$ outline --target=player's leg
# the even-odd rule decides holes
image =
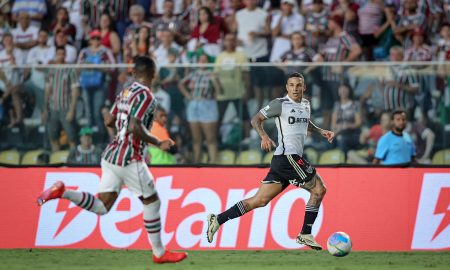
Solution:
[[[304,188],[310,192],[310,198],[307,203],[305,210],[304,223],[301,231],[297,238],[297,242],[300,244],[307,245],[316,250],[321,250],[322,248],[315,240],[311,233],[313,225],[317,217],[320,205],[326,193],[326,188],[320,175],[316,174],[310,181],[305,184]]]
[[[262,183],[259,189],[256,194],[252,197],[241,201],[236,204],[225,211],[217,215],[212,214],[208,215],[207,222],[208,222],[207,237],[209,242],[212,242],[214,234],[215,234],[221,225],[229,220],[237,218],[253,210],[253,209],[266,206],[270,201],[283,191],[285,187],[280,183]]]
[[[102,177],[99,189],[98,198],[88,192],[84,192],[66,189],[63,182],[59,181],[54,184],[48,189],[43,192],[38,199],[38,205],[41,205],[50,200],[55,199],[63,198],[71,201],[80,207],[91,212],[101,215],[108,213],[117,198],[123,183],[116,171],[118,166],[115,166],[104,161],[102,161]]]
[[[153,183],[153,177],[149,171],[147,165],[143,162],[134,162],[124,168],[125,182],[130,191],[136,195],[143,202],[143,213],[144,225],[148,235],[148,237],[152,247],[153,257],[153,261],[156,263],[175,263],[185,259],[188,255],[183,252],[173,252],[166,250],[162,242],[161,237],[160,202]]]

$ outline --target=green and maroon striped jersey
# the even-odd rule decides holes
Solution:
[[[134,117],[140,120],[145,127],[150,130],[152,124],[154,112],[156,107],[156,101],[149,88],[135,81],[131,86],[125,89],[117,96],[114,104],[111,110],[111,114],[116,117],[115,127],[116,125],[117,134],[115,138],[107,147],[103,153],[103,159],[112,164],[120,166],[126,166],[132,161],[140,161],[144,159],[143,156],[146,145],[144,141],[134,137],[133,134],[128,132],[129,118]]]

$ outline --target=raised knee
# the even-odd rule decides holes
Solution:
[[[314,193],[315,196],[321,199],[325,196],[326,192],[327,191],[325,186],[320,187],[322,188],[317,189]]]

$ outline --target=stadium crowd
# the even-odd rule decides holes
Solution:
[[[283,95],[287,74],[297,70],[304,75],[313,109],[313,116],[323,128],[330,128],[338,134],[333,148],[340,149],[348,163],[367,163],[372,160],[377,141],[390,127],[389,111],[402,108],[407,111],[410,123],[406,129],[415,143],[419,162],[429,164],[435,151],[450,147],[445,127],[449,125],[450,109],[449,73],[446,65],[407,65],[408,61],[432,61],[442,63],[450,59],[450,0],[196,0],[17,0],[1,2],[0,10],[0,101],[1,149],[15,148],[24,151],[44,148],[51,152],[70,149],[69,163],[98,164],[102,147],[112,138],[114,132],[103,125],[103,117],[113,102],[116,94],[132,82],[131,68],[113,68],[107,64],[132,63],[134,56],[146,55],[155,59],[159,67],[158,76],[152,89],[159,103],[152,132],[175,141],[177,146],[165,154],[149,146],[150,163],[178,164],[208,162],[213,164],[220,163],[219,150],[239,151],[259,148],[259,139],[250,127],[249,117],[270,100]],[[300,65],[310,62],[363,62],[396,62],[385,66],[349,66],[327,65],[321,67]],[[313,137],[308,140],[308,146],[317,151],[330,150],[329,146]],[[64,68],[65,64],[106,64],[102,69]],[[172,64],[211,64],[197,67],[177,67]],[[58,68],[39,68],[40,64],[58,64]],[[30,66],[24,68],[12,68],[13,64]],[[245,66],[254,63],[267,63],[267,65]],[[272,122],[272,138],[277,136]]]

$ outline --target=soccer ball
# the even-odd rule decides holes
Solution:
[[[328,238],[327,245],[328,251],[331,255],[339,257],[342,257],[348,255],[351,250],[352,246],[352,242],[348,234],[347,234],[343,232],[335,232]]]

